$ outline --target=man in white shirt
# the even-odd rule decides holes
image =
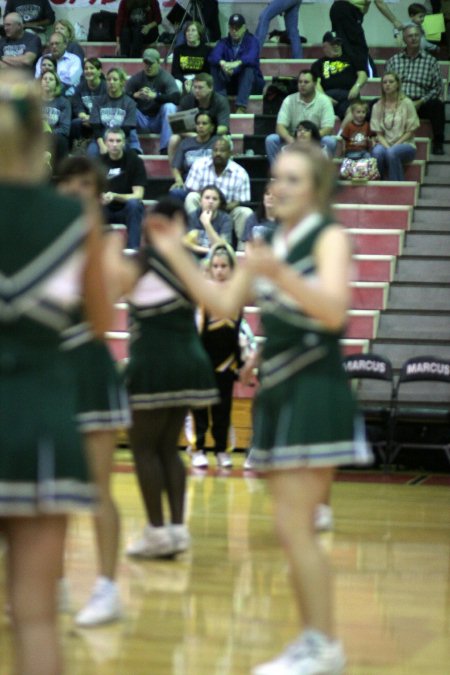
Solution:
[[[313,122],[318,127],[321,138],[321,145],[325,147],[330,157],[334,156],[336,148],[336,138],[333,134],[335,119],[335,112],[330,98],[316,90],[316,79],[311,71],[304,70],[299,73],[298,82],[298,92],[287,96],[284,100],[277,116],[276,133],[268,135],[265,143],[268,160],[271,164],[283,145],[294,142],[297,127],[300,122],[307,120]]]
[[[67,40],[61,33],[53,33],[50,37],[48,42],[49,52],[53,58],[57,61],[57,73],[63,85],[65,95],[70,96],[74,93],[75,89],[79,82],[82,74],[82,62],[78,56],[67,51]],[[41,67],[42,57],[37,61],[35,75],[37,79],[41,76]]]
[[[195,211],[200,206],[200,191],[208,185],[214,185],[221,190],[226,200],[226,210],[231,216],[237,241],[241,242],[247,218],[252,214],[252,209],[241,204],[250,201],[251,197],[249,176],[245,169],[231,159],[232,147],[228,138],[220,138],[214,144],[212,157],[200,158],[194,162],[185,181],[185,187],[190,191],[185,200],[185,207],[188,213]]]

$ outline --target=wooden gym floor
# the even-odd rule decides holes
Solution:
[[[61,617],[67,675],[242,675],[250,673],[252,666],[276,654],[297,632],[296,612],[290,595],[286,565],[272,533],[271,508],[264,481],[255,477],[245,477],[239,469],[226,476],[212,470],[205,476],[191,476],[188,485],[187,517],[193,538],[192,550],[175,561],[140,562],[121,557],[119,580],[127,618],[118,624],[87,630],[76,629],[70,616]],[[450,478],[398,475],[387,477],[375,473],[340,474],[333,488],[333,504],[336,520],[335,532],[320,535],[321,542],[329,552],[335,572],[338,634],[344,640],[349,659],[348,675],[448,675],[450,671]],[[67,567],[73,607],[77,610],[88,597],[94,576],[94,549],[90,519],[84,516],[72,519],[67,551]],[[123,543],[141,530],[145,520],[134,476],[127,461],[119,460],[113,486],[122,513]],[[0,620],[0,675],[10,675],[10,632],[6,616]],[[4,605],[5,595],[3,569],[0,565],[0,607]]]

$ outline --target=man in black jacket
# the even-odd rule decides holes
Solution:
[[[160,154],[167,154],[167,147],[172,133],[168,119],[168,115],[175,113],[180,99],[180,93],[176,82],[172,75],[164,70],[160,64],[160,55],[156,49],[148,48],[143,54],[144,69],[133,76],[126,82],[126,93],[136,101],[137,107],[137,128],[139,132],[160,133]]]

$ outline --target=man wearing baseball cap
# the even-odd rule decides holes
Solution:
[[[316,79],[316,90],[330,97],[337,115],[343,120],[347,109],[352,99],[359,98],[361,89],[367,80],[366,70],[358,70],[351,57],[343,53],[342,40],[334,31],[328,31],[323,35],[322,44],[324,56],[313,63],[311,69]]]
[[[180,93],[176,81],[171,74],[165,71],[160,64],[160,54],[155,48],[147,48],[143,53],[142,57],[144,68],[129,79],[126,84],[126,93],[136,101],[137,107],[137,130],[142,133],[160,133],[160,154],[167,154],[167,147],[172,133],[168,119],[168,115],[175,113],[180,99]]]
[[[259,44],[257,38],[248,32],[245,19],[242,14],[235,13],[229,17],[229,33],[227,37],[218,41],[209,58],[211,66],[211,73],[214,79],[215,91],[223,95],[236,95],[236,112],[242,113],[246,112],[249,98],[251,94],[261,94],[264,86],[264,79],[260,69],[259,56]]]

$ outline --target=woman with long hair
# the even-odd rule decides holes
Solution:
[[[53,163],[54,167],[69,151],[69,142],[71,118],[71,105],[69,100],[62,93],[62,84],[56,72],[47,71],[42,74],[40,79],[42,92],[42,112],[44,121],[48,124],[51,130],[53,150],[52,155],[54,159]]]
[[[226,244],[231,245],[233,228],[231,217],[226,211],[226,201],[224,196],[220,189],[214,185],[207,185],[200,191],[200,204],[198,208],[188,215],[188,220],[189,232],[185,240],[189,247],[197,254],[202,257],[208,254],[212,247],[218,244]]]
[[[412,100],[405,96],[401,90],[401,82],[397,73],[389,72],[383,75],[381,86],[381,99],[373,106],[370,121],[370,129],[376,133],[376,143],[373,148],[371,154],[376,158],[379,172],[381,176],[387,174],[389,180],[404,181],[404,164],[412,162],[416,154],[414,133],[420,124],[415,105]]]
[[[136,58],[140,58],[145,48],[157,42],[158,38],[158,26],[161,24],[162,18],[158,0],[121,0],[119,5],[116,23],[116,54],[125,57]]]
[[[218,138],[217,133],[217,122],[215,118],[207,112],[199,111],[195,117],[195,128],[196,132],[195,136],[188,136],[182,139],[176,149],[174,157],[171,163],[171,168],[174,182],[171,187],[172,195],[184,200],[188,192],[184,187],[184,181],[191,167],[196,160],[202,157],[208,156],[212,156],[212,147]]]
[[[252,240],[256,237],[260,237],[264,239],[269,239],[279,224],[276,215],[272,186],[270,180],[266,185],[264,189],[263,199],[258,206],[255,212],[247,218],[242,239],[244,243]]]
[[[226,317],[239,310],[255,296],[261,308],[261,318],[266,339],[261,356],[260,385],[255,403],[252,459],[256,468],[266,472],[274,504],[275,527],[289,563],[294,598],[298,606],[304,630],[290,647],[276,659],[254,669],[254,675],[293,675],[299,673],[321,673],[342,675],[345,665],[344,652],[335,635],[331,570],[327,557],[315,537],[314,524],[315,510],[328,494],[336,466],[370,459],[347,377],[342,366],[339,341],[345,325],[350,296],[351,249],[346,234],[330,215],[336,179],[333,165],[317,147],[294,143],[276,157],[272,170],[273,191],[279,225],[269,246],[258,240],[248,247],[245,261],[236,271],[225,294],[208,284],[181,245],[182,231],[177,223],[157,216],[150,217],[147,225],[156,247],[184,282],[194,297],[216,316]]]
[[[75,139],[88,138],[92,137],[92,127],[90,123],[90,116],[94,101],[98,97],[105,96],[107,93],[106,81],[103,74],[101,61],[95,57],[91,57],[85,60],[83,68],[83,75],[72,97],[72,113],[73,117],[71,125],[71,137]]]
[[[43,158],[46,147],[42,126],[40,87],[19,74],[2,73],[0,77],[0,192],[2,204],[0,219],[0,504],[0,529],[6,540],[6,585],[11,615],[15,654],[15,672],[25,675],[60,675],[63,669],[57,626],[57,580],[62,563],[67,517],[72,511],[92,509],[95,501],[75,420],[76,408],[75,374],[60,346],[60,332],[71,325],[71,316],[81,299],[94,333],[101,338],[111,321],[111,307],[106,294],[99,249],[98,224],[95,214],[84,211],[79,202],[57,194],[47,184]]]
[[[60,19],[55,22],[54,27],[54,32],[60,33],[64,36],[67,41],[67,48],[65,50],[78,56],[83,64],[85,58],[85,54],[83,49],[79,43],[76,39],[75,34],[75,30],[73,24],[67,19]]]
[[[125,85],[127,78],[125,71],[120,68],[114,67],[109,69],[106,75],[106,93],[94,98],[89,120],[92,127],[94,140],[89,144],[87,151],[89,156],[95,156],[106,153],[106,147],[103,139],[105,131],[109,128],[120,128],[124,131],[128,147],[141,153],[142,151],[136,131],[136,102],[125,93]]]

